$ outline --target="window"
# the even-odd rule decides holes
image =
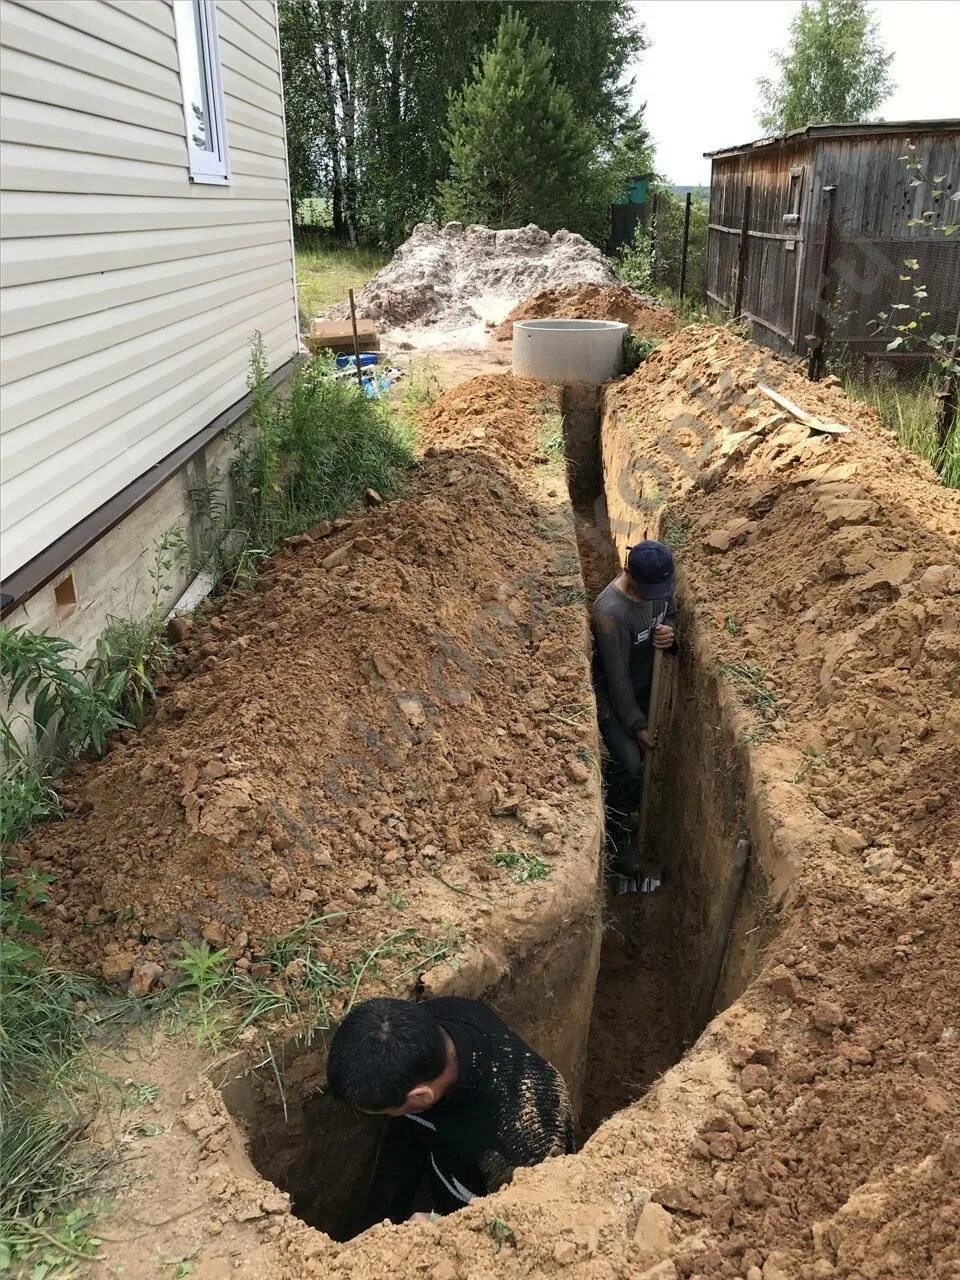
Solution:
[[[220,73],[219,46],[217,34],[215,0],[174,0],[174,12],[191,181],[224,185],[229,179],[224,109]]]

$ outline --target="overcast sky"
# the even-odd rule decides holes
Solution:
[[[772,51],[786,46],[792,17],[799,7],[799,0],[636,0],[636,7],[653,43],[636,66],[635,102],[647,102],[646,119],[655,140],[657,168],[674,184],[697,184],[709,182],[709,164],[700,153],[763,136],[755,114],[759,103],[756,78],[773,70]],[[896,54],[891,70],[897,88],[880,110],[885,120],[960,117],[960,4],[955,0],[876,0],[875,6],[884,45]]]

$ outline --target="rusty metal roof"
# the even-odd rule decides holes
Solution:
[[[811,125],[782,135],[764,137],[747,143],[724,147],[703,153],[708,159],[738,154],[808,139],[819,139],[919,132],[927,133],[960,132],[960,118],[934,120],[865,122],[846,124]]]

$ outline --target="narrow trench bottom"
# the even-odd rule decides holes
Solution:
[[[601,955],[589,1030],[579,1128],[583,1140],[617,1111],[637,1100],[682,1055],[683,1045],[676,1009],[675,887],[669,877],[655,893],[612,893],[610,880],[605,882]],[[566,389],[564,408],[570,487],[579,553],[589,608],[598,593],[617,576],[620,566],[611,533],[603,489],[599,439],[599,412],[596,392],[586,386]]]
[[[589,1020],[586,1051],[572,1071],[583,1084],[579,1134],[582,1142],[611,1115],[640,1098],[696,1038],[714,1012],[734,1000],[753,977],[776,926],[766,883],[756,862],[737,856],[745,847],[744,786],[732,737],[720,722],[714,676],[689,661],[677,683],[661,741],[650,823],[666,866],[666,882],[655,892],[612,895],[605,882],[601,905],[603,927],[599,969],[591,1006],[590,976],[596,961],[596,924],[544,945],[515,968],[505,986],[490,995],[499,1012],[522,1034],[536,1024],[548,1040],[580,1035]],[[381,1120],[344,1109],[322,1092],[325,1052],[322,1045],[291,1044],[271,1065],[221,1083],[225,1103],[247,1132],[251,1159],[262,1175],[291,1194],[296,1216],[342,1241],[355,1235],[383,1128]],[[596,388],[566,386],[563,407],[569,483],[588,602],[620,570],[604,504]]]

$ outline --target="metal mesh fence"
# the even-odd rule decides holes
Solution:
[[[825,300],[826,340],[830,347],[845,347],[853,352],[871,353],[880,351],[905,357],[930,351],[931,345],[942,346],[942,338],[957,334],[960,317],[960,237],[938,236],[934,238],[834,236],[829,247]]]
[[[682,279],[684,284],[684,296],[694,301],[702,301],[706,295],[707,229],[707,208],[704,201],[691,200],[689,232],[686,255],[686,270],[684,274],[684,238],[685,200],[671,193],[659,192],[652,198],[645,232],[649,254],[651,286],[679,292]]]

